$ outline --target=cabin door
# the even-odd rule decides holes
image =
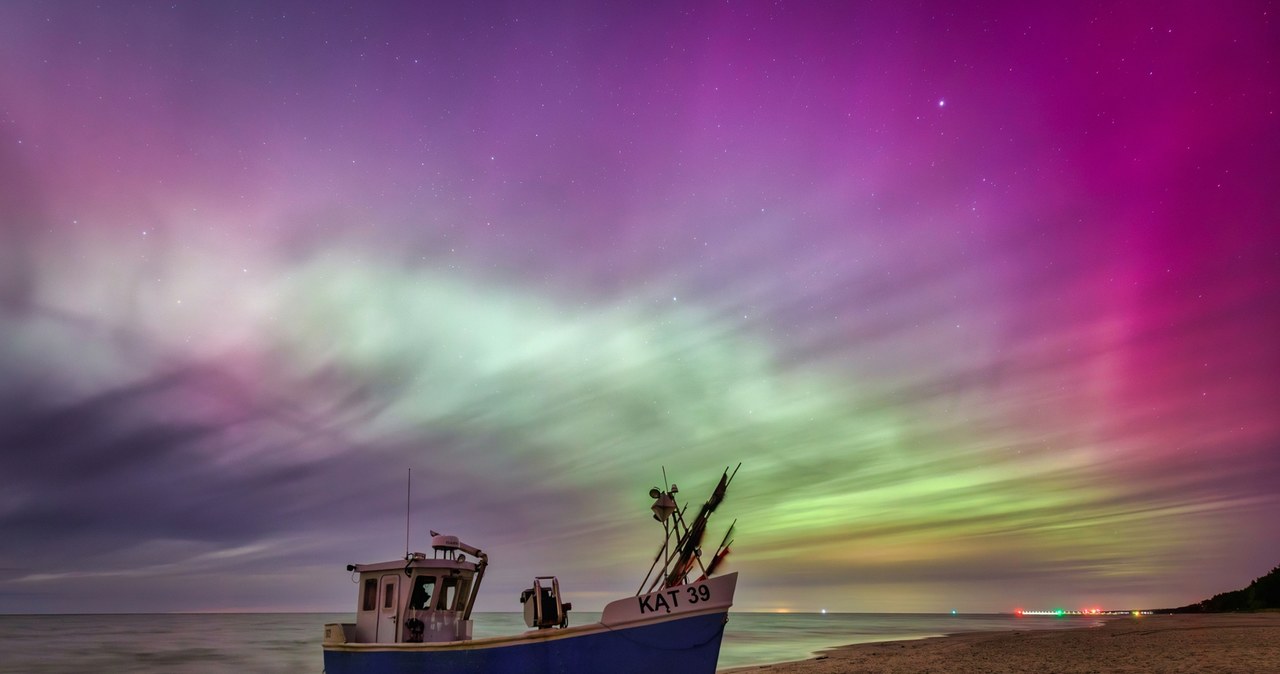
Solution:
[[[376,643],[396,643],[398,632],[398,618],[397,614],[399,594],[398,590],[399,578],[398,574],[383,575],[380,581],[378,612],[375,639]]]

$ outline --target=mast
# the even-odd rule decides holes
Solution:
[[[410,521],[411,499],[411,466],[408,470],[406,489],[406,532],[405,555],[406,560],[410,558]]]
[[[662,569],[649,587],[650,592],[660,583],[667,588],[686,583],[688,575],[695,565],[701,565],[701,546],[709,518],[724,499],[728,487],[741,465],[741,462],[731,472],[726,468],[711,496],[702,506],[691,524],[687,524],[671,496],[676,490],[674,484],[668,493],[654,488],[650,492],[650,496],[656,500],[653,506],[654,519],[664,523],[664,537],[663,546],[645,578],[647,583],[659,559],[663,560]],[[669,551],[670,530],[666,521],[673,513],[677,515],[675,553],[674,557]],[[714,564],[709,568],[704,568],[705,576],[718,564]],[[716,551],[718,556],[725,545],[723,541]]]

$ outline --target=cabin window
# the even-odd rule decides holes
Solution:
[[[443,610],[453,610],[458,581],[457,577],[451,576],[447,576],[442,579],[441,590],[439,594],[439,602],[437,608]]]
[[[383,609],[390,609],[394,608],[394,600],[395,582],[390,582],[385,585],[384,604]]]
[[[376,609],[376,600],[378,583],[376,579],[371,578],[366,580],[364,585],[362,611],[371,611]]]
[[[431,608],[431,601],[435,586],[435,576],[421,575],[415,579],[414,587],[410,603],[411,608],[418,610],[427,610]]]

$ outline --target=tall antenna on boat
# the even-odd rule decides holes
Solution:
[[[668,525],[669,515],[661,514],[661,522],[664,528],[664,541],[663,545],[664,565],[669,564],[670,558],[667,540],[668,541],[670,537],[669,524]],[[661,465],[665,494],[670,498],[670,484],[665,469],[665,465]],[[677,506],[673,512],[678,513],[678,506],[673,499],[672,504]]]
[[[410,517],[411,495],[411,466],[408,471],[406,490],[406,543],[405,558],[408,559],[410,552]]]

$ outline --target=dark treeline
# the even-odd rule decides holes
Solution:
[[[1157,610],[1156,613],[1196,613],[1246,611],[1252,611],[1268,609],[1280,609],[1280,565],[1267,574],[1255,580],[1243,589],[1222,593],[1197,603],[1177,608]]]

